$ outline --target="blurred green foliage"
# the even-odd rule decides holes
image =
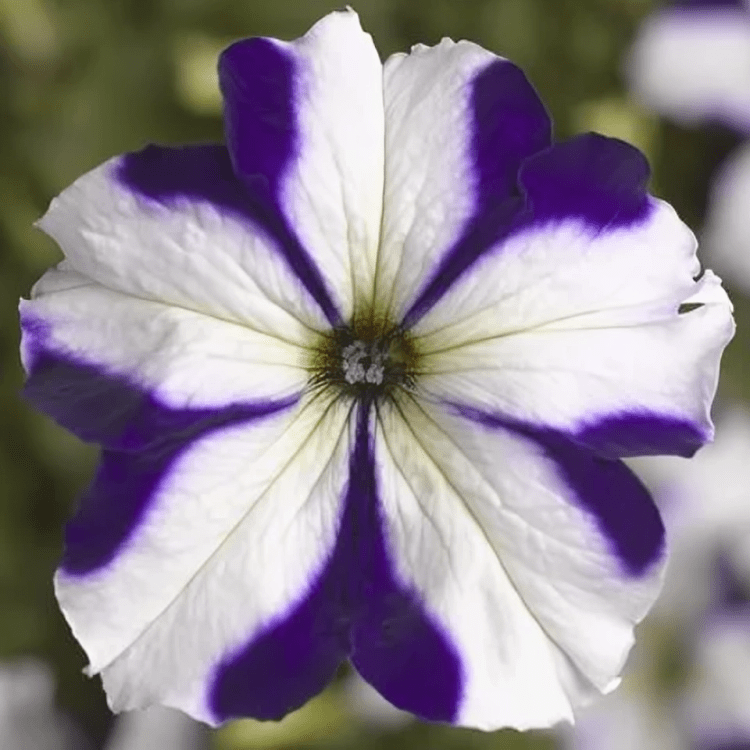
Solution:
[[[2,376],[0,387],[0,658],[39,653],[53,665],[59,678],[59,701],[101,742],[110,720],[99,683],[79,674],[85,660],[58,611],[52,591],[52,574],[61,548],[61,528],[93,466],[94,452],[30,409],[17,396],[23,380],[18,355],[17,300],[60,254],[52,242],[32,226],[52,197],[78,176],[107,158],[153,141],[168,143],[222,139],[220,107],[214,69],[217,52],[230,40],[255,34],[293,39],[337,4],[328,0],[67,0],[0,0],[0,344]],[[729,134],[709,129],[687,131],[660,122],[626,98],[619,72],[620,62],[640,19],[651,9],[649,0],[358,0],[356,7],[384,57],[416,42],[435,43],[443,36],[471,39],[519,63],[537,87],[555,119],[558,138],[591,128],[631,140],[646,152],[655,167],[654,191],[669,200],[695,229],[701,223],[709,174],[735,143]],[[396,732],[369,730],[341,709],[336,686],[281,725],[237,724],[213,735],[214,746],[223,750],[257,747],[474,749],[506,748],[537,750],[554,747],[551,738],[539,733],[482,733],[414,723]],[[746,303],[738,311],[740,334],[727,355],[724,393],[749,398],[750,390],[744,377],[750,316]]]

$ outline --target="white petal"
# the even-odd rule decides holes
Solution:
[[[416,326],[425,374],[418,382],[431,397],[574,433],[586,442],[582,433],[607,421],[640,414],[683,425],[692,438],[674,445],[654,434],[654,445],[624,436],[619,455],[659,452],[689,454],[713,434],[709,411],[717,383],[719,356],[734,332],[730,303],[714,274],[707,273],[696,283],[692,277],[698,272],[693,236],[666,204],[655,203],[648,218],[633,226],[593,232],[583,223],[572,219],[539,226],[512,237],[451,288]],[[680,304],[703,304],[690,312],[678,314]]]
[[[203,750],[208,743],[207,733],[204,728],[185,715],[171,709],[157,707],[141,711],[129,712],[116,719],[115,725],[106,746],[105,750],[189,750]]]
[[[684,736],[680,733],[679,718],[674,714],[672,705],[662,705],[633,690],[629,692],[624,687],[584,711],[574,727],[565,731],[563,747],[568,750],[637,750],[684,750]]]
[[[206,195],[191,195],[193,184],[182,190],[180,169],[190,173],[202,167],[216,171],[205,174],[205,185],[212,188],[220,179],[228,181],[226,190],[241,204],[240,186],[232,175],[218,174],[220,168],[229,169],[221,161],[221,147],[197,147],[181,150],[150,148],[142,152],[112,159],[78,179],[55,199],[37,225],[57,241],[66,257],[65,269],[75,271],[112,290],[250,326],[258,331],[299,343],[304,341],[311,328],[324,329],[327,324],[323,313],[287,263],[276,239],[249,217]],[[165,171],[175,164],[175,185],[149,196],[135,184],[128,171],[134,163],[140,170]]]
[[[299,98],[299,123],[302,146],[299,161],[287,179],[284,197],[292,222],[306,245],[313,249],[316,260],[333,276],[332,267],[341,268],[332,283],[342,296],[343,316],[345,320],[358,308],[371,305],[382,214],[384,168],[384,123],[382,65],[370,35],[362,31],[357,14],[350,9],[329,14],[292,46],[300,65]]]
[[[686,696],[686,711],[693,734],[701,741],[699,747],[742,747],[750,737],[750,707],[748,703],[750,692],[750,648],[748,642],[748,614],[736,613],[716,617],[706,624],[697,641],[695,659],[698,679]]]
[[[0,742],[4,750],[82,750],[89,750],[92,746],[79,727],[57,708],[55,698],[56,685],[51,666],[39,660],[26,657],[3,662],[0,666]]]
[[[422,288],[432,279],[440,263],[474,225],[515,194],[517,169],[524,158],[549,145],[550,121],[538,97],[518,67],[475,44],[444,39],[436,47],[415,46],[409,55],[397,54],[386,60],[384,77],[386,163],[383,225],[377,275],[377,313],[387,313],[395,320],[402,320]]]
[[[42,353],[97,367],[105,374],[123,378],[171,408],[203,408],[224,406],[237,402],[289,397],[302,391],[307,380],[306,352],[303,348],[245,326],[221,320],[183,308],[141,299],[111,290],[73,271],[53,268],[34,287],[31,301],[21,301],[21,315],[24,332],[22,354],[26,370],[33,374],[36,358]]]
[[[509,334],[555,323],[561,327],[590,326],[590,315],[596,313],[596,323],[604,318],[614,325],[644,322],[661,313],[675,311],[695,289],[694,277],[701,271],[695,255],[696,243],[694,235],[667,203],[652,199],[649,218],[633,225],[604,230],[574,217],[542,223],[512,235],[476,263],[476,267],[459,280],[415,326],[414,333],[424,337],[421,346],[426,351]]]
[[[261,38],[238,41],[222,54],[219,71],[225,102],[228,142],[237,174],[251,185],[261,173],[267,180],[279,211],[320,271],[342,319],[347,322],[355,309],[371,304],[381,219],[384,171],[384,124],[381,63],[370,35],[362,31],[357,14],[350,9],[327,14],[302,37],[290,44]],[[273,166],[264,156],[263,151],[273,154]]]
[[[151,497],[148,508],[128,540],[109,564],[84,576],[59,571],[55,580],[56,592],[68,622],[90,658],[89,673],[101,672],[110,703],[115,711],[139,708],[156,703],[178,708],[205,722],[217,722],[209,700],[214,674],[220,662],[292,608],[300,600],[332,548],[337,528],[349,454],[348,408],[339,402],[324,404],[314,399],[292,413],[284,412],[250,424],[221,429],[187,446],[170,466]]]
[[[564,482],[554,459],[535,442],[503,430],[485,429],[459,418],[441,415],[439,424],[415,402],[403,398],[395,408],[381,408],[376,450],[388,539],[398,574],[418,592],[428,613],[442,626],[459,654],[465,683],[457,723],[488,729],[509,726],[524,729],[572,719],[574,709],[600,691],[612,690],[631,644],[633,624],[642,617],[659,589],[659,564],[632,578],[626,575],[595,520],[576,500],[574,490]]]

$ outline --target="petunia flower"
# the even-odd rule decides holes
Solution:
[[[228,47],[219,61],[227,146],[155,147],[113,159],[82,177],[55,199],[39,225],[61,245],[66,260],[42,277],[21,307],[26,393],[32,402],[82,438],[103,445],[101,466],[68,529],[55,586],[60,605],[116,710],[163,703],[214,725],[233,717],[279,718],[322,689],[345,658],[390,702],[423,718],[485,728],[540,726],[571,718],[577,705],[614,688],[638,623],[657,595],[664,562],[663,526],[649,493],[619,458],[651,453],[691,454],[713,435],[709,413],[721,351],[734,331],[730,303],[713,273],[699,271],[693,235],[669,206],[647,194],[648,166],[640,152],[619,141],[590,134],[554,145],[547,111],[518,67],[469,42],[419,46],[382,63],[353,11],[329,14],[296,42],[248,39]]]
[[[687,124],[710,120],[721,122],[743,134],[750,134],[750,2],[746,0],[679,0],[657,10],[645,20],[638,32],[625,64],[625,74],[634,92],[648,107]]]

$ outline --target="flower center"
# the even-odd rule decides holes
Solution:
[[[388,354],[380,345],[380,341],[367,343],[363,341],[357,340],[344,348],[342,352],[342,367],[344,378],[348,384],[363,383],[368,383],[379,386],[383,382],[385,369],[388,364]]]
[[[324,388],[336,388],[342,395],[356,398],[375,399],[390,395],[397,388],[411,389],[415,383],[418,357],[411,338],[404,332],[395,328],[385,333],[374,332],[374,326],[356,325],[338,328],[321,337],[321,341],[313,350],[313,359],[310,367],[311,375],[310,382],[313,387]]]

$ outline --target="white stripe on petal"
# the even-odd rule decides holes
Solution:
[[[252,327],[261,332],[303,344],[310,327],[321,331],[328,327],[321,310],[286,264],[273,239],[247,219],[201,198],[182,196],[160,202],[140,195],[120,178],[124,157],[115,157],[81,177],[54,199],[37,225],[59,243],[67,261],[66,266],[115,291],[187,309]]]
[[[730,307],[726,298],[719,304],[708,304],[681,315],[633,324],[614,325],[610,318],[601,323],[596,315],[575,321],[569,328],[548,327],[490,339],[449,350],[425,358],[426,375],[419,380],[428,397],[576,434],[606,419],[635,414],[655,415],[692,424],[707,440],[714,434],[709,412],[717,384],[720,354],[733,332]]]
[[[83,577],[58,571],[54,584],[63,612],[90,659],[89,673],[102,672],[109,699],[115,710],[139,708],[155,703],[176,707],[203,721],[213,720],[206,702],[211,672],[220,659],[294,604],[303,594],[333,546],[347,474],[349,449],[348,408],[340,402],[322,403],[319,399],[306,403],[290,414],[288,410],[250,424],[225,428],[196,441],[180,455],[157,487],[155,498],[123,548],[107,566]]]
[[[477,72],[499,58],[475,44],[444,39],[436,47],[416,45],[409,54],[395,54],[386,61],[384,73],[384,90],[386,114],[386,170],[384,218],[378,264],[376,305],[388,306],[395,319],[400,319],[419,288],[429,277],[442,256],[458,238],[475,209],[475,177],[471,151],[473,130],[472,89],[470,83]]]
[[[634,226],[593,232],[574,219],[546,224],[511,238],[456,284],[416,326],[424,373],[418,383],[432,397],[562,430],[576,431],[611,415],[654,414],[689,422],[709,437],[712,431],[709,410],[717,382],[720,353],[733,334],[732,307],[716,276],[707,271],[697,283],[693,278],[699,271],[693,235],[666,204],[655,200],[648,218]],[[678,315],[680,305],[698,303],[703,307]]]
[[[307,248],[331,283],[345,321],[349,320],[355,308],[371,304],[382,211],[384,168],[384,118],[382,84],[382,65],[370,35],[362,31],[357,14],[350,9],[331,13],[315,24],[305,36],[283,47],[293,54],[296,75],[295,106],[299,131],[299,153],[283,182],[282,204],[303,245]]]
[[[695,253],[697,244],[693,234],[668,204],[652,198],[651,214],[645,220],[632,226],[601,231],[574,218],[533,226],[505,240],[483,258],[445,294],[414,328],[414,333],[423,337],[420,346],[428,352],[560,322],[562,326],[576,325],[575,318],[593,313],[610,315],[613,324],[641,322],[661,313],[674,311],[694,289],[694,277],[701,271]]]
[[[33,368],[35,349],[41,346],[46,353],[68,358],[75,362],[99,367],[103,374],[119,376],[154,396],[164,405],[173,408],[199,408],[224,406],[233,403],[285,398],[303,391],[308,377],[304,349],[266,333],[182,308],[141,299],[111,290],[73,271],[54,269],[45,274],[34,288],[32,301],[21,301],[21,318],[32,334],[24,336],[23,359],[28,371]]]

